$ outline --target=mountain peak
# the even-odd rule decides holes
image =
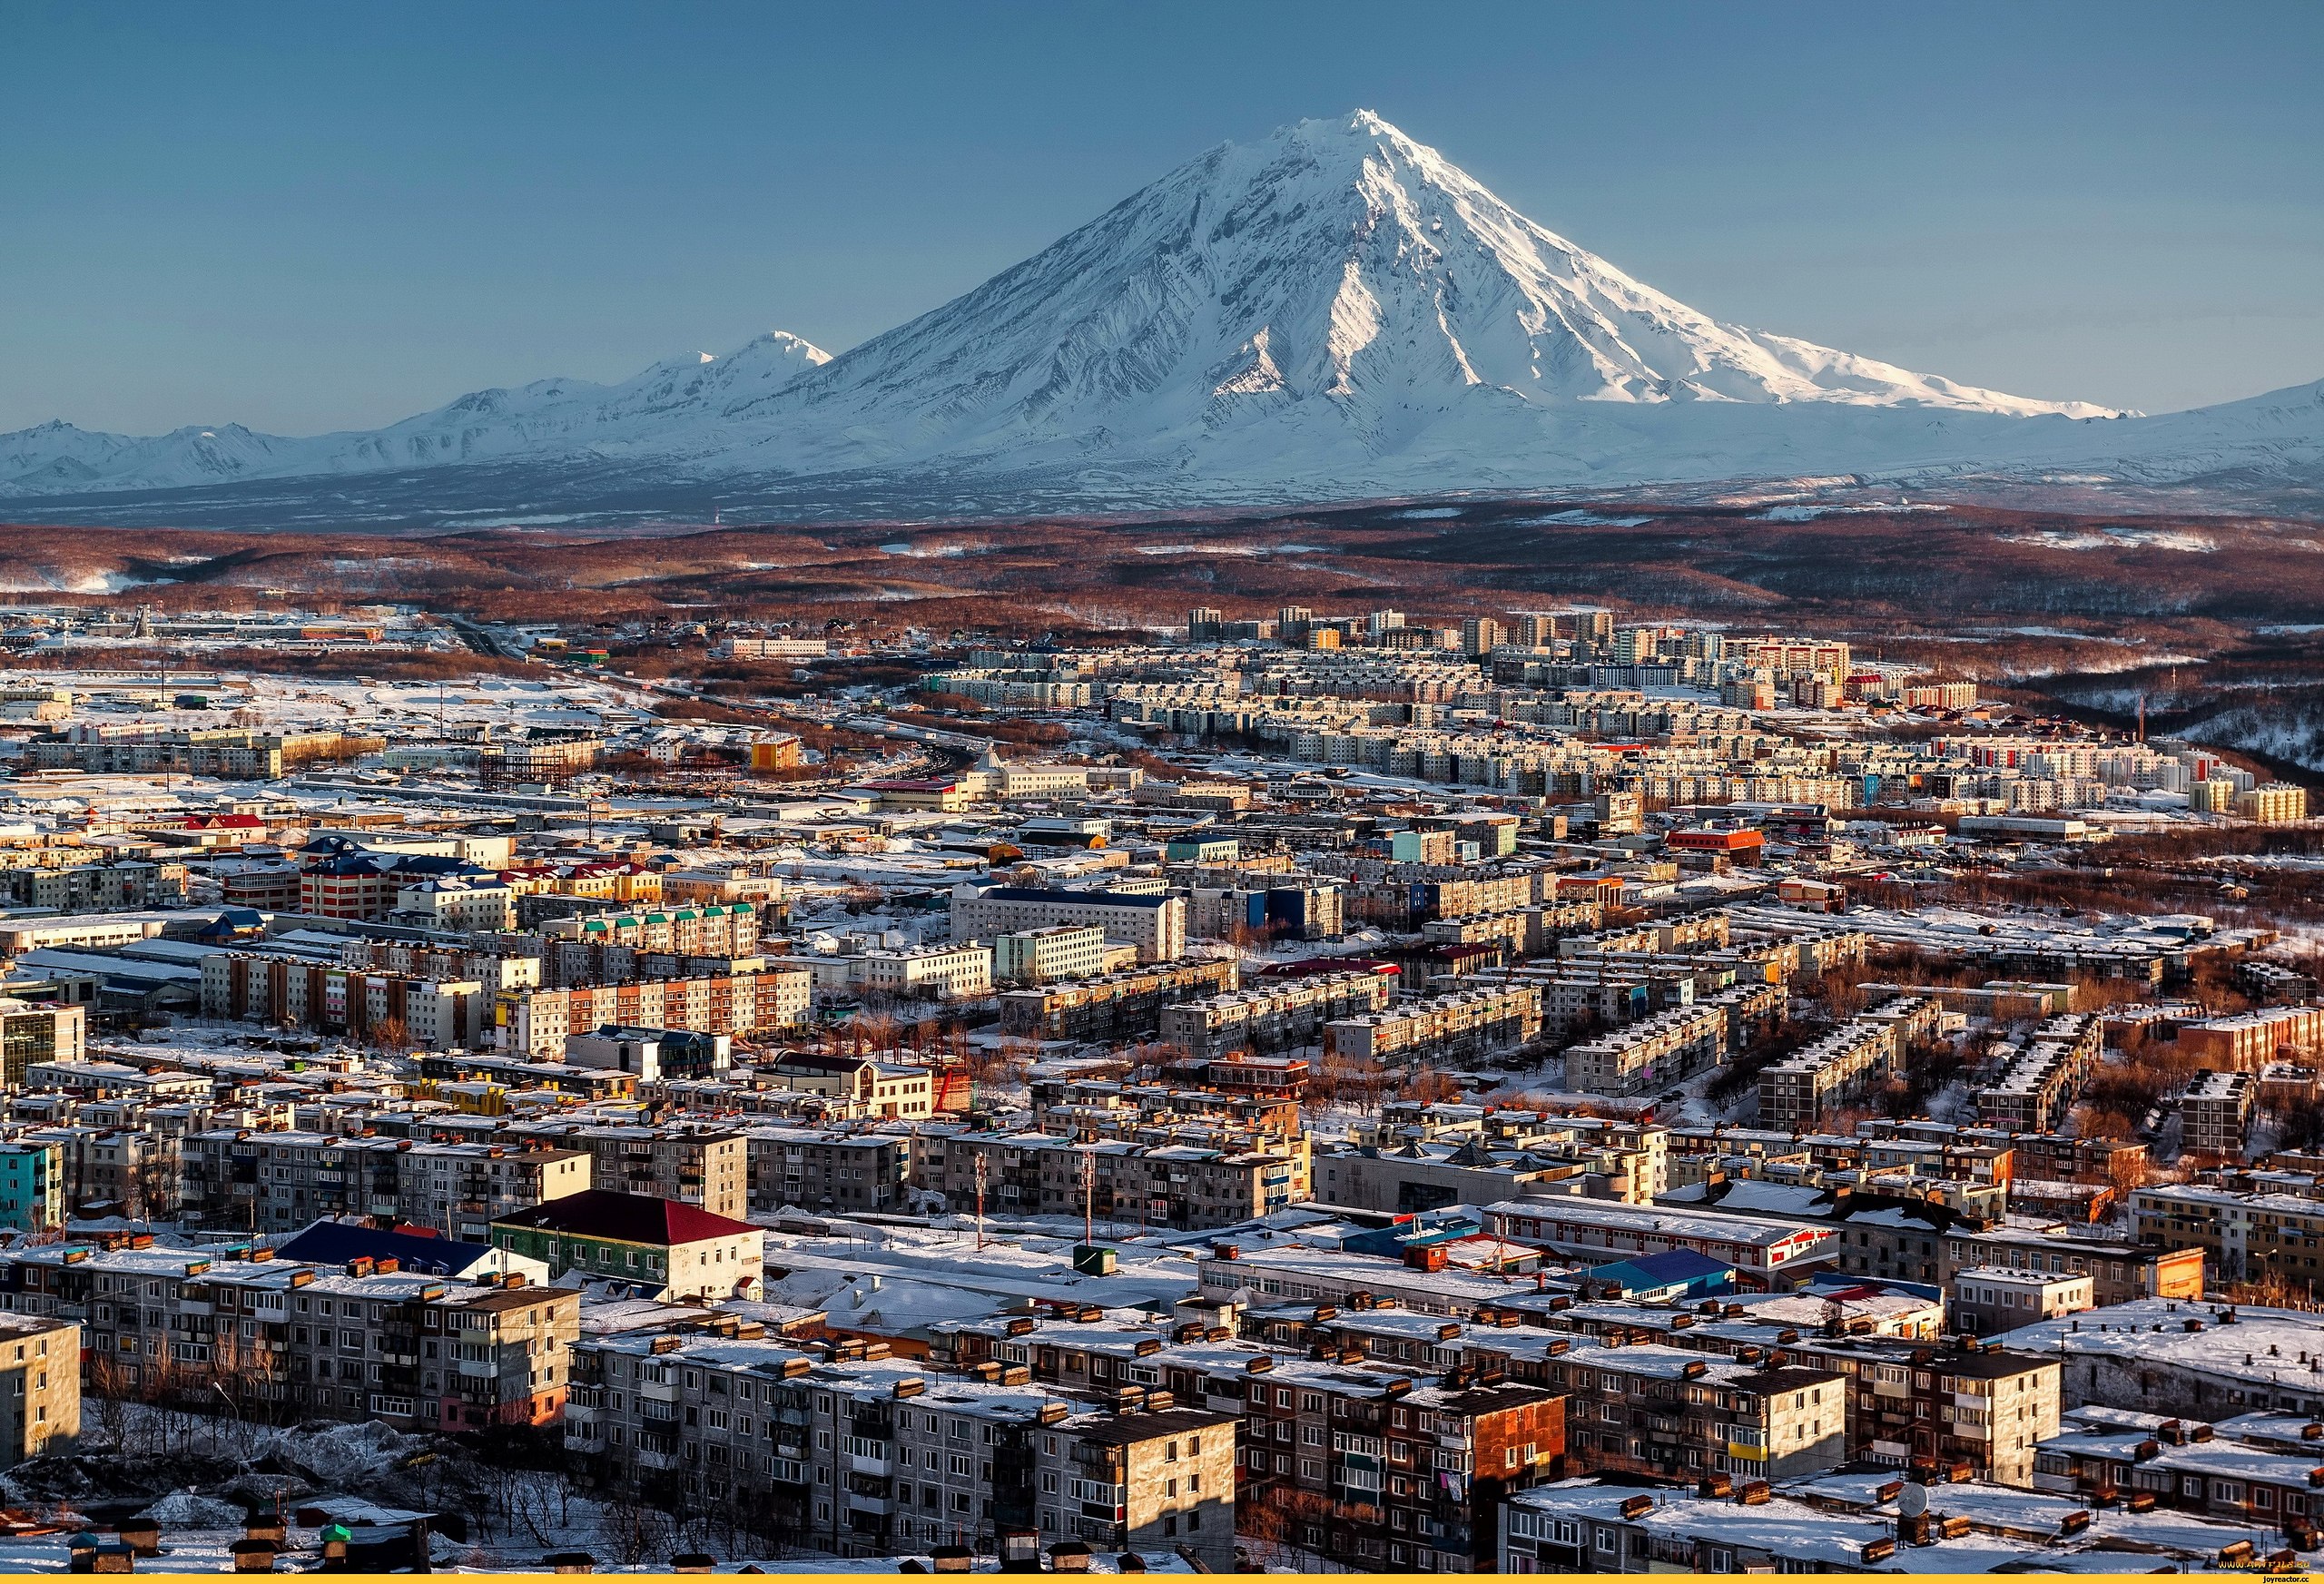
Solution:
[[[2023,421],[2112,415],[2102,407],[2019,398],[1716,318],[1664,294],[1517,211],[1446,158],[1366,108],[1207,150],[971,291],[834,357],[789,331],[769,330],[723,357],[688,351],[614,386],[564,379],[476,394],[375,433],[287,440],[222,428],[199,447],[54,428],[0,437],[0,493],[64,494],[478,463],[615,461],[627,478],[831,481],[830,488],[886,490],[899,478],[950,492],[970,477],[1055,497],[1095,486],[1127,503],[1305,498],[1838,473],[2034,455],[2064,426]],[[2280,400],[2221,421],[2221,436],[2264,422],[2306,434],[2314,407]],[[2209,430],[2180,426],[2215,458],[2232,448]]]

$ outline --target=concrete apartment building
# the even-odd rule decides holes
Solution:
[[[1587,1344],[1552,1353],[1522,1373],[1566,1394],[1567,1451],[1578,1463],[1596,1471],[1698,1478],[1718,1472],[1759,1479],[1784,1479],[1835,1468],[1846,1460],[1846,1380],[1828,1370],[1707,1357],[1701,1353],[1654,1344],[1611,1347]],[[1469,1357],[1481,1364],[1492,1361],[1496,1336],[1488,1329],[1467,1338]]]
[[[893,1134],[843,1132],[780,1127],[760,1127],[745,1132],[750,1210],[765,1213],[788,1207],[833,1213],[894,1210],[904,1205],[912,1154],[910,1138]]]
[[[210,954],[202,962],[202,997],[204,1016],[347,1033],[353,1038],[394,1038],[413,1049],[473,1048],[486,1041],[493,1026],[493,998],[478,980],[430,980],[384,970],[369,971],[255,952],[229,951]]]
[[[591,946],[616,945],[660,954],[741,958],[757,953],[763,922],[756,907],[746,900],[730,903],[576,914],[542,920],[537,931],[546,938]]]
[[[963,1133],[939,1139],[916,1136],[915,1186],[942,1195],[954,1213],[973,1213],[979,1205],[978,1161],[984,1162],[983,1205],[987,1214],[1078,1215],[1088,1205],[1098,1219],[1188,1230],[1225,1227],[1273,1213],[1310,1197],[1312,1154],[1308,1138],[1255,1137],[1219,1146],[1112,1140],[1087,1145],[1043,1133]]]
[[[1762,1070],[1758,1086],[1758,1122],[1764,1129],[1812,1134],[1819,1129],[1826,1113],[1892,1075],[1902,1057],[1895,1027],[1859,1019],[1846,1024]]]
[[[2102,1054],[2102,1021],[2089,1014],[2070,1014],[2047,1019],[2035,1029],[2024,1050],[2010,1061],[1999,1081],[1976,1094],[1979,1119],[1984,1125],[2032,1134],[2056,1133],[2091,1070]]]
[[[182,1216],[190,1224],[212,1230],[237,1230],[252,1233],[289,1233],[325,1216],[404,1216],[402,1157],[413,1146],[406,1139],[350,1137],[318,1132],[207,1129],[185,1135],[180,1144]]]
[[[1541,1029],[1540,997],[1530,986],[1515,986],[1454,992],[1379,1012],[1334,1019],[1323,1025],[1323,1042],[1326,1058],[1406,1066],[1434,1062],[1461,1062],[1512,1048],[1534,1038]]]
[[[29,1069],[35,1065],[56,1061],[81,1061],[86,1058],[87,1008],[78,1005],[34,1003],[10,997],[0,997],[0,1083],[14,1090],[25,1086]]]
[[[1628,1096],[1657,1091],[1707,1069],[1725,1058],[1729,1042],[1727,1010],[1718,1005],[1690,1005],[1671,1008],[1568,1048],[1566,1087],[1581,1092]]]
[[[868,950],[851,960],[850,980],[863,991],[894,997],[954,1000],[980,999],[991,993],[994,979],[994,953],[980,940],[961,943]]]
[[[411,1142],[407,1148],[389,1156],[396,1165],[396,1218],[411,1225],[431,1228],[454,1240],[473,1243],[488,1242],[492,1221],[522,1209],[581,1192],[594,1186],[591,1153],[584,1149],[481,1144]]]
[[[2182,1150],[2238,1164],[2242,1159],[2254,1106],[2256,1084],[2252,1073],[2242,1071],[2211,1071],[2199,1075],[2181,1097],[2180,1107],[2182,1121]]]
[[[1091,925],[1060,925],[998,934],[991,942],[991,978],[997,983],[1030,986],[1092,977],[1102,971],[1106,955],[1105,930]]]
[[[1848,1380],[1848,1456],[1898,1468],[1918,1460],[1934,1459],[1942,1466],[1966,1462],[1975,1477],[2022,1488],[2033,1486],[2039,1441],[2057,1432],[2062,1402],[2061,1363],[2055,1355],[1974,1343],[1942,1348],[1888,1339],[1865,1337],[1836,1339],[1805,1336],[1787,1349],[1803,1364],[1838,1372]]]
[[[1231,959],[1202,959],[1161,964],[1033,989],[1005,991],[1000,996],[1003,1030],[1045,1041],[1104,1042],[1152,1038],[1157,1034],[1163,1008],[1181,1001],[1232,991],[1237,985],[1237,965]]]
[[[692,1205],[715,1215],[740,1220],[748,1211],[748,1164],[746,1145],[741,1132],[716,1125],[696,1124],[681,1127],[649,1127],[641,1126],[586,1127],[563,1133],[561,1142],[575,1149],[587,1151],[593,1159],[586,1186]]]
[[[448,1430],[551,1422],[563,1410],[566,1353],[578,1330],[578,1294],[526,1284],[521,1276],[490,1276],[470,1283],[399,1272],[393,1262],[354,1261],[343,1269],[262,1257],[231,1259],[177,1250],[50,1245],[0,1253],[0,1310],[76,1324],[84,1342],[77,1391],[215,1404],[219,1391],[254,1412],[352,1422],[378,1419],[405,1430]]]
[[[51,1317],[0,1313],[0,1471],[44,1453],[71,1451],[79,1436],[81,1424],[81,1332],[78,1324]]]
[[[2137,1241],[2157,1248],[2183,1251],[2208,1264],[2214,1279],[2221,1284],[2280,1276],[2296,1290],[2306,1291],[2324,1276],[2324,1201],[2288,1193],[2250,1194],[2195,1185],[2168,1185],[2135,1189],[2128,1197]]]
[[[951,904],[951,932],[954,941],[989,939],[1006,933],[1065,925],[1090,926],[1102,930],[1107,939],[1135,945],[1141,964],[1167,961],[1185,954],[1187,930],[1187,903],[1183,896],[1095,890],[1053,890],[1008,886],[982,889],[966,884],[954,888]]]
[[[562,1053],[566,1038],[607,1026],[666,1028],[746,1036],[794,1027],[807,1020],[812,1006],[813,977],[807,968],[770,960],[762,967],[704,977],[527,990],[500,998],[502,1048],[517,1055],[553,1058]]]
[[[1039,1434],[1037,1510],[1042,1537],[1079,1541],[1107,1552],[1176,1552],[1195,1558],[1209,1570],[1233,1570],[1235,1559],[1238,1421],[1236,1416],[1204,1408],[1177,1406],[1164,1393],[1148,1392],[1143,1399],[1125,1393],[1113,1412],[1081,1412],[1043,1425]]]
[[[1993,1335],[2058,1315],[2091,1310],[2095,1284],[2090,1275],[2010,1270],[2000,1267],[1972,1267],[1957,1273],[1949,1284],[1951,1322],[1955,1330],[1967,1336]]]
[[[1188,1058],[1208,1059],[1238,1052],[1268,1053],[1315,1043],[1324,1024],[1339,1019],[1379,1014],[1388,1008],[1394,989],[1392,981],[1376,972],[1342,972],[1258,980],[1248,988],[1226,994],[1182,1002],[1163,1008],[1158,1037]]]

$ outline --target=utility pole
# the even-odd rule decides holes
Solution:
[[[1080,1155],[1082,1180],[1085,1193],[1085,1248],[1094,1247],[1094,1201],[1095,1159],[1093,1148],[1086,1142]]]
[[[977,1251],[981,1253],[985,1245],[985,1200],[988,1175],[988,1156],[980,1150],[975,1158],[974,1170],[976,1202]]]

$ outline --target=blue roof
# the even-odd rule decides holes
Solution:
[[[1734,1274],[1734,1266],[1692,1249],[1671,1250],[1592,1268],[1585,1274],[1588,1281],[1619,1283],[1625,1290],[1653,1289]]]
[[[340,1265],[356,1258],[395,1259],[403,1272],[460,1276],[496,1254],[489,1245],[380,1230],[329,1220],[318,1220],[275,1249],[278,1258]]]
[[[982,896],[1001,900],[1063,902],[1119,907],[1162,907],[1171,900],[1167,895],[1117,892],[1102,890],[1070,890],[1022,887],[998,887],[983,891]]]

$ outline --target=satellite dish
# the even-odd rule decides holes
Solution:
[[[1908,1518],[1916,1518],[1926,1512],[1928,1506],[1928,1496],[1926,1487],[1916,1481],[1908,1481],[1904,1485],[1896,1501],[1900,1513]]]

